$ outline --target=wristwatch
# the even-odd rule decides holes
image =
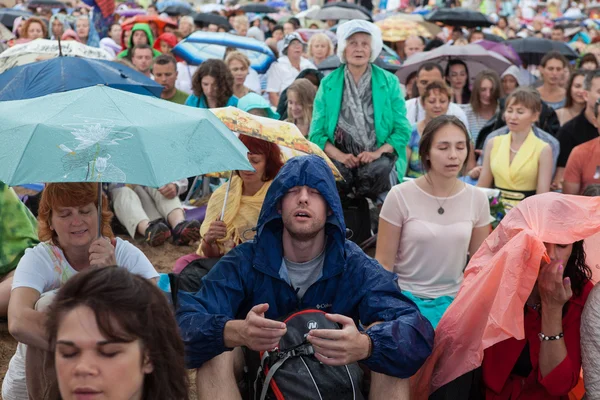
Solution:
[[[546,335],[540,332],[538,335],[540,341],[550,341],[562,339],[564,336],[564,334],[562,332],[557,335],[550,336],[546,336]]]

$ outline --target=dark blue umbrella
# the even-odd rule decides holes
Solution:
[[[0,75],[0,101],[28,99],[55,93],[63,92],[101,84],[132,93],[160,97],[163,87],[141,73],[126,66],[111,61],[73,57],[59,57],[48,60],[37,62],[13,68]]]

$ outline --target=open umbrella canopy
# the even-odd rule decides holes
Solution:
[[[178,26],[176,21],[169,18],[165,18],[155,15],[137,15],[127,19],[121,23],[122,28],[126,30],[130,29],[137,23],[154,23],[157,25],[159,34],[163,33],[166,26],[169,26],[175,28]]]
[[[232,28],[226,17],[212,13],[196,13],[193,17],[195,23],[200,24],[206,25],[212,24],[226,27],[226,29],[231,30]]]
[[[414,54],[405,62],[396,74],[399,78],[401,82],[405,83],[407,78],[412,72],[417,71],[421,64],[425,62],[431,62],[438,63],[444,69],[450,59],[459,59],[465,62],[469,71],[469,75],[473,78],[480,72],[487,69],[491,69],[495,71],[500,75],[512,64],[508,59],[494,52],[485,49],[477,44],[468,44],[470,45],[459,46],[445,45],[437,48],[431,51]]]
[[[488,27],[494,25],[489,18],[483,13],[464,8],[441,8],[434,11],[425,18],[427,21],[434,22],[439,22],[446,25],[471,28],[478,27]]]
[[[307,139],[294,124],[269,118],[256,116],[243,111],[235,107],[210,109],[225,125],[235,133],[249,136],[270,142],[279,145],[282,149],[286,160],[293,157],[310,154],[315,154],[325,159],[337,179],[343,179],[339,171],[324,152],[318,146]]]
[[[412,21],[422,22],[425,21],[423,16],[419,14],[407,14],[402,12],[394,11],[388,11],[390,12],[380,13],[374,16],[374,21],[379,21],[387,19],[392,17]]]
[[[506,41],[506,44],[510,45],[518,54],[525,65],[539,65],[544,55],[552,51],[557,51],[569,60],[574,60],[579,57],[578,53],[565,43],[541,38],[530,37],[528,38],[513,39]]]
[[[442,31],[436,24],[424,22],[413,21],[401,18],[391,17],[386,19],[378,21],[375,24],[382,30],[382,39],[387,42],[392,42],[403,41],[412,36],[421,36],[427,38],[431,38]]]
[[[159,97],[164,87],[141,73],[124,65],[110,61],[80,58],[76,57],[59,57],[48,60],[13,68],[0,75],[0,101],[28,99],[55,93],[63,92],[101,84],[128,92]]]
[[[337,44],[337,37],[335,33],[329,30],[321,29],[311,29],[301,28],[294,31],[297,33],[301,36],[304,41],[308,43],[308,42],[312,36],[318,33],[322,33],[326,35],[332,42],[335,47]]]
[[[197,31],[181,42],[173,49],[173,53],[192,65],[198,65],[208,59],[223,59],[227,48],[232,46],[248,57],[251,63],[251,67],[259,73],[266,73],[271,63],[275,60],[275,56],[270,48],[264,43],[248,37],[243,37],[227,33],[222,33]]]
[[[15,38],[16,37],[7,27],[0,23],[0,42],[6,42]]]
[[[27,4],[27,8],[31,9],[35,9],[40,7],[43,8],[54,8],[65,9],[66,11],[66,4],[58,0],[30,0]]]
[[[179,0],[167,0],[156,3],[157,8],[160,13],[166,13],[169,15],[188,15],[193,13],[192,6],[187,2]]]
[[[70,56],[97,59],[111,60],[112,56],[105,50],[85,45],[75,41],[64,41],[60,42],[60,49],[58,41],[42,39],[37,39],[30,42],[16,45],[1,53],[0,54],[0,73],[17,66],[24,65],[38,61],[54,58],[59,56],[61,52],[65,56]]]
[[[0,102],[0,180],[12,186],[35,182],[108,182],[127,183],[158,187],[181,178],[225,170],[253,170],[247,159],[247,149],[223,123],[209,111],[180,105],[149,96],[142,96],[103,86],[96,86],[27,100]]]
[[[239,6],[239,10],[241,10],[246,13],[259,13],[263,14],[276,13],[280,10],[278,8],[264,4],[258,3],[249,3]]]
[[[372,21],[372,16],[368,9],[357,4],[342,2],[333,2],[325,4],[321,9],[307,13],[306,17],[311,19],[324,20],[350,20],[355,19]]]
[[[19,17],[28,17],[32,16],[32,13],[28,11],[25,11],[8,8],[0,8],[0,23],[4,25],[11,30],[13,28],[14,20]]]
[[[504,43],[500,43],[487,40],[483,40],[473,43],[478,45],[488,50],[496,53],[501,55],[516,65],[521,66],[522,62],[519,56],[515,50],[510,46]]]

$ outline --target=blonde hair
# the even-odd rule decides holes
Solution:
[[[238,51],[232,51],[226,55],[225,62],[228,67],[229,67],[230,62],[235,60],[240,62],[244,65],[245,65],[247,69],[249,69],[251,64],[250,61],[247,56],[242,53]]]
[[[245,15],[239,15],[235,17],[234,16],[233,26],[237,31],[236,27],[239,26],[239,24],[243,24],[248,27],[249,27],[249,20],[247,16]]]
[[[326,34],[322,33],[317,33],[312,36],[309,40],[308,45],[308,54],[307,54],[309,58],[313,58],[312,49],[312,45],[317,42],[322,41],[328,42],[327,43],[329,47],[328,56],[329,56],[333,55],[334,51],[334,46],[332,41]]]
[[[300,104],[302,104],[304,121],[310,125],[312,119],[313,109],[313,105],[317,90],[313,83],[309,80],[305,78],[296,79],[287,89],[288,103],[289,105],[289,96],[291,92],[295,93]],[[288,104],[287,110],[288,114],[287,122],[295,123],[295,122]]]

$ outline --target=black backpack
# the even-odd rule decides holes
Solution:
[[[365,398],[361,392],[363,372],[358,363],[342,366],[328,366],[320,362],[314,355],[314,350],[312,346],[305,338],[311,329],[340,329],[338,324],[326,319],[324,311],[316,310],[304,310],[292,314],[282,321],[287,325],[287,332],[280,340],[278,349],[268,352],[256,352],[248,351],[246,359],[249,372],[250,398],[254,400],[312,399],[329,400],[361,400]]]

